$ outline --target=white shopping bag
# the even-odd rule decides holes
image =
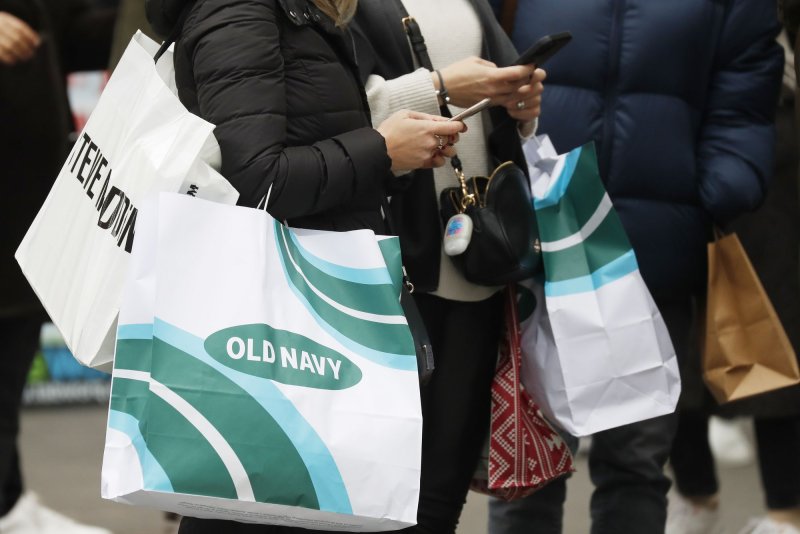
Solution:
[[[544,413],[573,435],[580,436],[674,412],[681,389],[676,356],[664,322],[640,274],[636,258],[616,212],[600,179],[593,145],[589,144],[559,156],[547,137],[541,136],[526,143],[524,147],[528,161],[536,214],[540,232],[545,279],[543,284],[531,281],[521,284],[520,291],[538,303],[531,314],[532,306],[522,305],[528,312],[522,321],[524,355],[522,381]]]
[[[238,200],[238,193],[211,165],[220,165],[219,149],[212,133],[214,126],[189,112],[174,94],[174,75],[171,52],[164,54],[157,67],[152,58],[159,46],[140,32],[133,37],[40,211],[17,251],[16,257],[25,275],[76,358],[85,365],[97,366],[109,363],[113,357],[115,322],[141,203],[149,194],[159,191],[171,191],[231,204]]]
[[[415,524],[419,494],[422,422],[414,345],[399,302],[400,275],[386,268],[397,248],[396,239],[380,239],[367,230],[342,233],[289,229],[261,210],[228,206],[165,193],[143,208],[120,316],[108,428],[102,474],[102,497],[172,511],[182,515],[329,530],[358,531],[394,530]]]

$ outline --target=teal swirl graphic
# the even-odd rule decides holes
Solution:
[[[152,481],[148,489],[278,504],[282,504],[347,514],[353,513],[347,491],[335,462],[327,448],[313,429],[293,406],[269,380],[248,375],[225,367],[207,354],[201,339],[157,319],[153,325],[121,325],[119,329],[111,400],[112,422],[111,427],[128,435],[136,449],[146,481]]]
[[[275,221],[274,225],[276,244],[288,284],[321,327],[349,349],[374,362],[395,369],[417,371],[414,344],[400,304],[395,281],[388,275],[377,284],[373,269],[364,269],[365,275],[363,282],[351,271],[358,271],[350,268],[348,277],[340,277],[335,269],[322,269],[318,266],[328,263],[318,259],[309,260],[311,253],[307,250],[301,250],[290,229]]]

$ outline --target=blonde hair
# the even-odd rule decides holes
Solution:
[[[338,27],[342,27],[352,18],[355,13],[357,5],[357,0],[313,0],[317,7],[332,19]]]

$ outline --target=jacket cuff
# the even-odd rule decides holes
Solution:
[[[378,131],[370,127],[364,127],[333,137],[343,147],[349,158],[355,172],[354,187],[356,194],[367,192],[384,192],[384,180],[387,175],[391,175],[391,159],[388,154],[384,137]]]

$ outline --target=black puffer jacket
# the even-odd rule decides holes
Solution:
[[[361,85],[350,35],[339,29],[309,0],[148,0],[148,16],[153,27],[162,33],[171,28],[178,12],[191,3],[175,52],[175,68],[180,100],[193,112],[217,126],[215,133],[222,151],[222,174],[241,192],[240,205],[256,206],[272,185],[269,203],[270,214],[297,227],[337,230],[368,228],[378,231],[383,229],[380,213],[383,185],[391,165],[382,136],[371,127],[366,97]]]

